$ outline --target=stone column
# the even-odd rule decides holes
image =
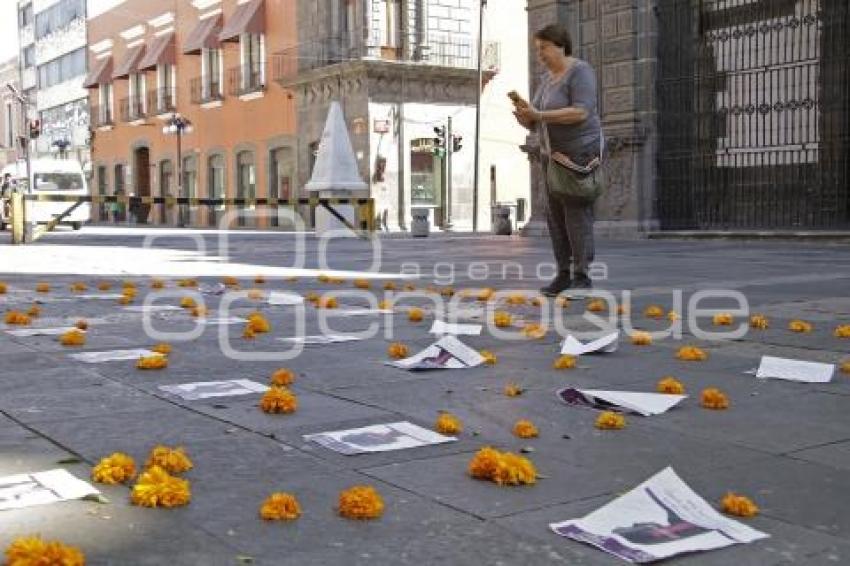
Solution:
[[[575,55],[589,62],[596,70],[599,92],[599,109],[607,142],[608,156],[609,188],[596,204],[596,231],[598,235],[637,237],[658,227],[655,200],[656,106],[655,101],[657,17],[655,11],[657,0],[638,1],[626,0],[528,0],[529,24],[529,38],[538,29],[549,23],[561,21],[572,34]],[[545,191],[540,178],[540,166],[532,167],[532,217],[523,234],[532,235],[545,234]],[[533,58],[530,63],[533,90],[542,71]],[[529,138],[528,148],[532,148],[539,143]]]

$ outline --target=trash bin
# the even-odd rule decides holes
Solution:
[[[412,218],[411,229],[411,235],[414,237],[427,237],[430,231],[429,214],[429,208],[412,208],[411,211]]]
[[[509,207],[498,204],[491,205],[492,215],[492,232],[496,235],[512,235],[512,225],[510,217],[511,212]]]

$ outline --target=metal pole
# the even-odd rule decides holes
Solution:
[[[177,144],[177,154],[176,158],[177,162],[177,194],[178,198],[183,196],[182,164],[181,152],[182,150],[182,134],[183,128],[181,123],[175,123]],[[184,215],[183,206],[182,204],[177,207],[178,215],[178,227],[184,227]]]
[[[449,232],[452,228],[452,165],[453,145],[452,136],[452,118],[450,115],[447,120],[446,135],[445,141],[446,149],[446,192],[447,196],[446,201],[446,223],[445,230]]]
[[[476,118],[474,150],[473,209],[473,232],[478,231],[478,201],[480,138],[481,106],[481,96],[483,77],[482,63],[483,47],[483,23],[484,9],[486,5],[486,0],[480,0],[479,13],[478,46],[477,69],[476,100]]]

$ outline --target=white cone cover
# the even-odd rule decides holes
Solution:
[[[334,101],[330,106],[328,116],[319,146],[317,158],[310,181],[304,186],[307,191],[347,190],[364,190],[368,188],[367,184],[361,179],[342,111],[338,102]]]

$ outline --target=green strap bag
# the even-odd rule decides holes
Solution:
[[[604,139],[603,134],[600,130],[600,149],[598,163],[592,167],[581,167],[571,168],[549,156],[546,176],[548,190],[555,195],[573,200],[589,203],[595,202],[607,188],[608,181],[606,172],[602,162],[604,149]],[[546,134],[548,139],[548,128],[546,128]]]

